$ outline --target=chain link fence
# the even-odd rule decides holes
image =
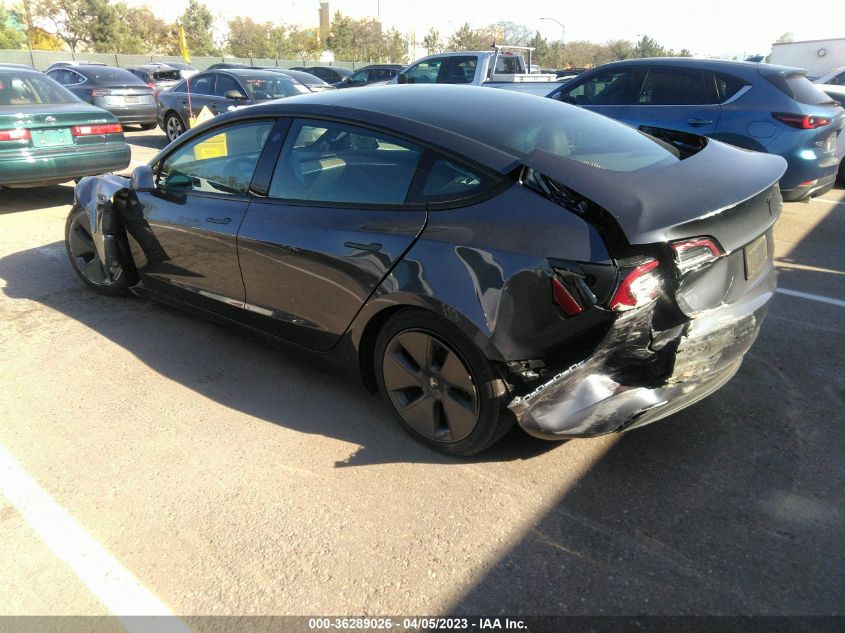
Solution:
[[[140,55],[89,53],[73,53],[65,51],[19,50],[0,50],[0,64],[7,63],[24,64],[43,71],[54,62],[63,61],[95,61],[122,68],[146,64],[153,61],[167,63],[168,61],[183,62],[182,58],[178,56],[156,55]],[[201,71],[213,64],[222,62],[246,64],[252,66],[264,66],[286,68],[305,66],[328,66],[341,67],[353,70],[370,64],[370,62],[351,62],[339,61],[329,62],[273,59],[197,56],[191,56],[192,65]]]

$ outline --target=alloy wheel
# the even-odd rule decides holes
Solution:
[[[121,266],[112,267],[105,264],[100,258],[93,239],[87,214],[81,211],[73,219],[68,232],[68,248],[79,273],[92,284],[98,286],[108,286],[118,281],[122,273]]]
[[[165,126],[167,135],[169,140],[172,141],[179,137],[184,131],[182,123],[178,116],[171,114],[167,119]]]
[[[428,332],[420,330],[406,330],[395,335],[386,345],[382,366],[384,382],[388,395],[396,410],[405,422],[420,434],[439,442],[457,442],[467,437],[478,423],[479,405],[478,390],[472,375],[463,359],[449,344]]]

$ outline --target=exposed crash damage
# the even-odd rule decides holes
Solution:
[[[530,434],[547,439],[593,436],[635,428],[667,416],[713,393],[734,375],[759,332],[775,289],[773,227],[783,207],[777,183],[786,166],[780,157],[752,153],[702,138],[679,148],[575,107],[500,91],[402,86],[372,94],[361,90],[323,93],[222,115],[186,133],[128,179],[117,176],[86,178],[79,184],[68,224],[68,250],[75,269],[90,287],[110,295],[129,291],[192,310],[212,319],[342,360],[359,371],[367,387],[379,390],[405,429],[423,443],[450,454],[470,455],[492,445],[515,420]]]

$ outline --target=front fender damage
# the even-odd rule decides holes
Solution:
[[[105,269],[109,276],[113,270],[122,266],[120,247],[117,235],[119,221],[115,203],[119,196],[128,191],[129,178],[108,174],[83,178],[74,189],[74,209],[83,209],[87,216],[91,236],[100,260],[106,264]]]

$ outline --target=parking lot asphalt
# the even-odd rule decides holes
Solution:
[[[626,434],[557,444],[534,440],[515,430],[490,452],[470,461],[447,458],[420,446],[398,428],[379,399],[309,355],[280,351],[164,306],[135,298],[105,299],[84,288],[67,263],[62,235],[73,187],[65,185],[32,190],[0,191],[0,553],[0,614],[107,614],[122,608],[121,596],[181,615],[204,614],[845,614],[845,332],[845,189],[838,188],[808,203],[788,203],[775,231],[780,288],[759,338],[737,376],[715,395],[662,422]],[[146,161],[165,143],[159,131],[129,134],[135,165]]]

